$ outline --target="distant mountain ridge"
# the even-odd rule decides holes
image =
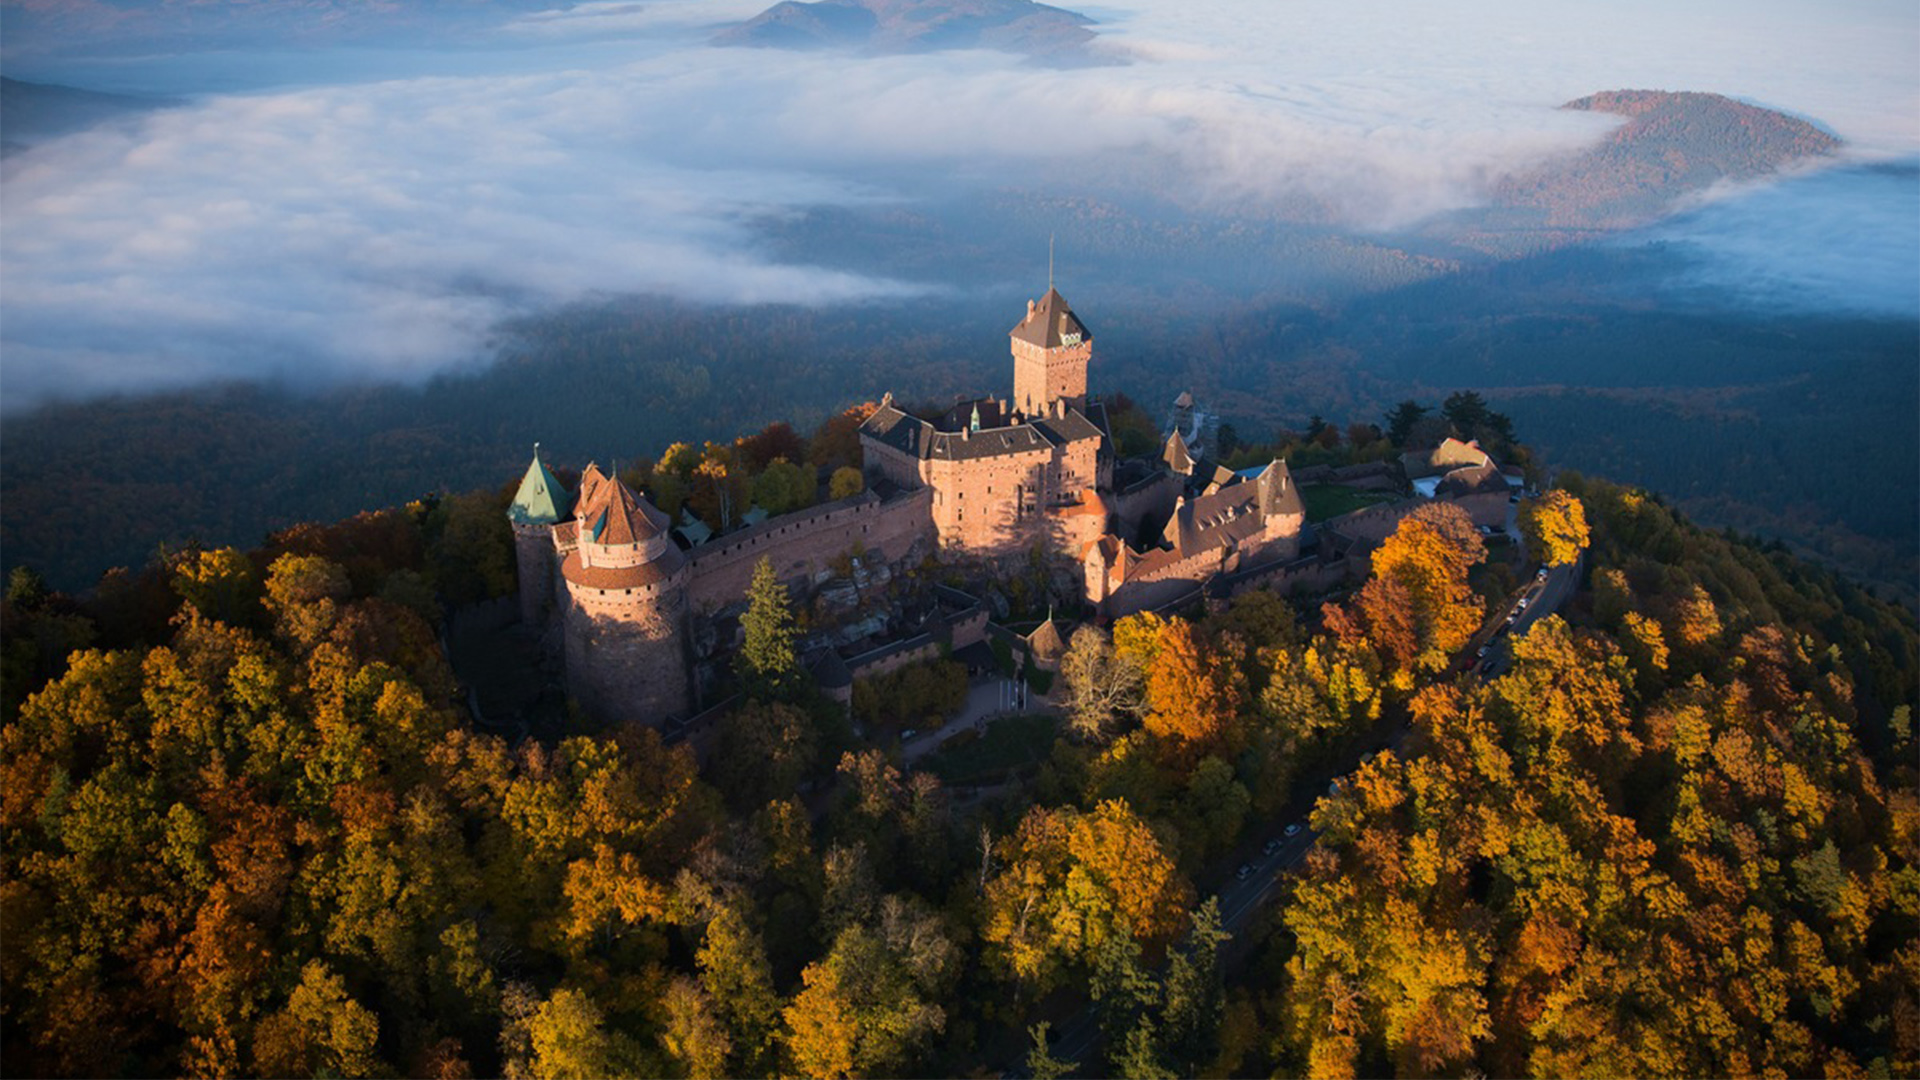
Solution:
[[[57,85],[28,82],[0,76],[0,156],[14,153],[41,142],[88,128],[100,123],[179,104],[175,100],[105,93]]]
[[[986,48],[1052,58],[1073,57],[1094,37],[1090,19],[1075,12],[1025,0],[783,0],[753,18],[722,30],[711,39],[714,45],[799,49],[845,47],[880,53],[907,53],[970,48]]]
[[[1762,179],[1810,159],[1831,155],[1842,144],[1838,138],[1805,120],[1712,93],[1617,89],[1566,102],[1562,109],[1618,114],[1628,119],[1596,147],[1508,178],[1496,186],[1489,206],[1449,217],[1437,231],[1456,232],[1466,245],[1502,254],[1557,246],[1596,233],[1642,226],[1672,211],[1682,200],[1722,183]]]

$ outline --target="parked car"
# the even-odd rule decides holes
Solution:
[[[1298,823],[1289,823],[1284,830],[1284,835],[1290,838],[1297,835],[1301,830],[1302,826]]]
[[[1270,857],[1279,851],[1281,844],[1281,840],[1277,838],[1267,840],[1263,847],[1263,854]]]
[[[1535,581],[1543,581],[1547,579],[1549,575],[1549,569],[1544,566],[1537,571]]]
[[[1486,645],[1482,645],[1475,653],[1476,658],[1484,658],[1490,649],[1490,644]]]
[[[1254,869],[1252,865],[1248,863],[1243,863],[1237,870],[1235,875],[1238,880],[1244,881],[1252,875]]]
[[[1530,597],[1522,597],[1518,602],[1516,610],[1523,611],[1530,605]]]
[[[918,734],[917,729],[906,729],[901,734],[901,742],[905,743],[915,738]]]

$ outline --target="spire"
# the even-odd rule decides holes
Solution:
[[[553,524],[567,516],[572,506],[572,496],[542,462],[539,453],[539,445],[536,441],[532,458],[508,511],[511,520],[520,524]]]

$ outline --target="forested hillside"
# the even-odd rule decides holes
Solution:
[[[1911,617],[1792,557],[1698,530],[1648,494],[1568,476],[1555,562],[1590,528],[1586,592],[1515,644],[1513,670],[1481,686],[1452,661],[1489,607],[1468,582],[1485,551],[1457,510],[1421,510],[1376,552],[1372,579],[1309,625],[1281,599],[1259,591],[1212,615],[1140,616],[1075,634],[1060,676],[1065,723],[1040,764],[1008,771],[986,793],[953,787],[855,740],[792,664],[793,616],[771,576],[756,586],[739,672],[750,696],[728,719],[713,769],[647,730],[573,730],[514,743],[471,727],[435,640],[435,592],[480,597],[512,584],[499,500],[479,495],[288,532],[260,552],[202,551],[77,603],[16,574],[5,601],[0,1015],[5,1071],[21,1075],[960,1075],[980,1070],[1127,1075],[1701,1074],[1908,1075],[1920,1068],[1920,817],[1914,761],[1916,637]],[[1244,838],[1265,834],[1352,766],[1372,732],[1411,720],[1411,737],[1362,766],[1312,812],[1319,840],[1266,925],[1239,929],[1212,899]],[[1095,1039],[1049,1043],[1086,1017]]]

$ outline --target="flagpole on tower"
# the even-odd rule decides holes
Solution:
[[[1049,240],[1049,290],[1051,291],[1054,286],[1054,235],[1050,233]]]

